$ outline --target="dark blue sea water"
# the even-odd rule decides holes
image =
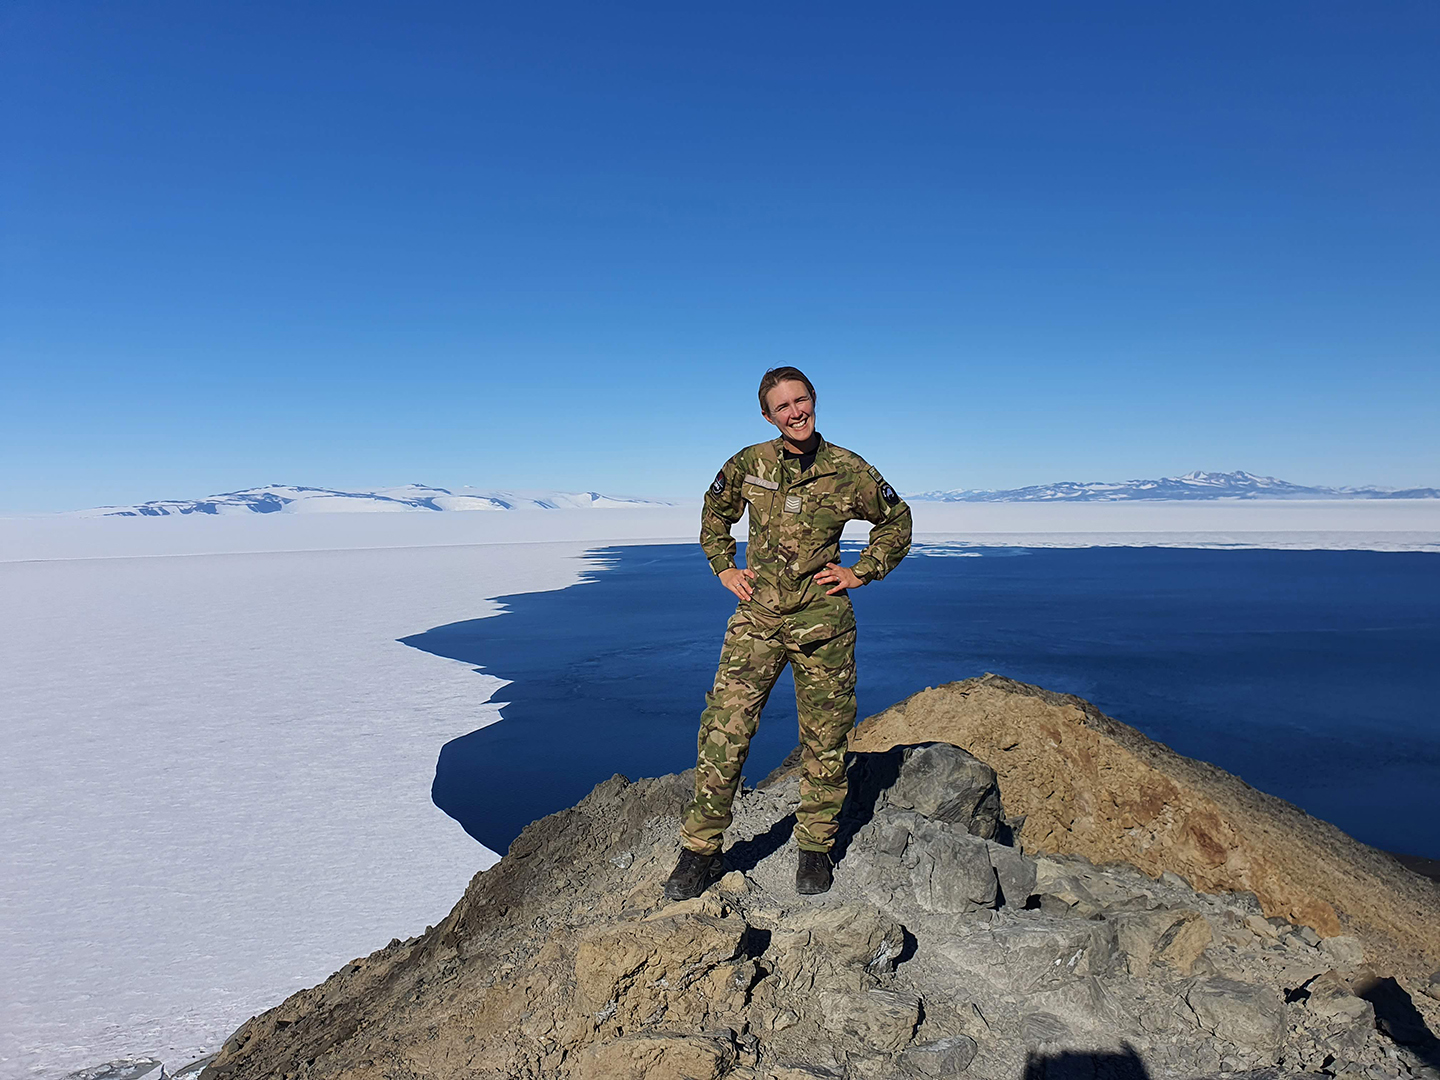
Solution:
[[[861,718],[921,689],[989,671],[1089,699],[1106,712],[1185,754],[1208,760],[1379,847],[1440,858],[1440,717],[1433,681],[1440,668],[1440,555],[1416,553],[1108,548],[1076,549],[966,549],[979,557],[955,557],[957,549],[921,546],[888,579],[855,592]],[[528,821],[571,804],[615,771],[638,777],[682,770],[693,764],[697,723],[733,599],[717,584],[696,545],[657,545],[597,550],[586,582],[563,590],[503,597],[508,614],[441,626],[403,640],[413,647],[461,660],[505,679],[503,721],[446,744],[437,763],[433,799],[481,842],[502,852]],[[752,781],[766,774],[797,742],[792,683],[786,674],[766,708],[746,771]]]

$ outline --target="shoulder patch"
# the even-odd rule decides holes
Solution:
[[[726,479],[723,467],[717,474],[709,489],[711,494],[717,496],[721,495],[724,491],[726,487]]]
[[[872,479],[879,483],[883,483],[883,479],[877,468],[872,465],[868,467],[868,472]]]
[[[879,493],[888,506],[894,507],[900,501],[900,497],[889,484],[881,480],[879,488]]]

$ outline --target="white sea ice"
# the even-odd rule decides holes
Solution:
[[[0,911],[1,1076],[48,1077],[127,1055],[152,1054],[173,1068],[216,1047],[241,1021],[397,936],[410,936],[444,916],[474,873],[496,859],[432,804],[428,793],[442,744],[497,719],[500,679],[397,643],[396,639],[443,623],[496,613],[499,593],[563,588],[584,570],[584,542],[15,562],[0,564],[0,725],[6,749],[0,759]]]
[[[976,545],[1032,547],[1149,546],[1209,548],[1326,549],[1397,551],[1440,551],[1440,500],[1364,500],[1082,503],[949,503],[917,502],[912,505],[917,536],[957,539]]]

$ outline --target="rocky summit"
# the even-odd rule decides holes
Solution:
[[[926,691],[858,727],[832,891],[816,898],[795,895],[797,770],[783,767],[738,798],[724,877],[698,899],[670,904],[661,889],[677,855],[677,823],[692,777],[605,781],[577,805],[529,825],[497,866],[477,875],[443,923],[377,951],[240,1027],[203,1074],[205,1080],[283,1077],[669,1080],[867,1078],[1302,1076],[1440,1078],[1440,977],[1430,980],[1440,889],[1400,865],[1213,768],[1178,757],[1078,700],[989,676]]]

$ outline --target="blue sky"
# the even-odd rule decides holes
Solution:
[[[1421,3],[852,4],[94,3],[18,0],[0,12],[0,133],[8,161],[0,177],[0,510],[43,510],[208,493],[275,481],[348,487],[415,482],[696,495],[735,448],[767,437],[753,390],[766,366],[795,362],[818,382],[820,430],[877,463],[902,490],[1136,477],[1238,467],[1311,483],[1440,484],[1440,5]]]

